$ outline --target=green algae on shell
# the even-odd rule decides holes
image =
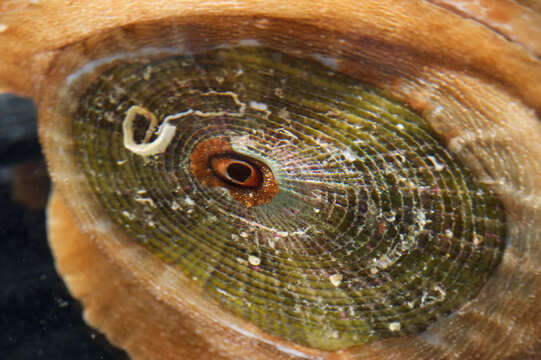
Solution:
[[[341,74],[317,62],[258,47],[219,48],[205,53],[173,56],[145,61],[120,62],[96,77],[82,98],[73,120],[74,161],[78,163],[101,207],[124,234],[184,273],[226,309],[270,333],[302,345],[325,350],[335,350],[388,337],[418,333],[474,298],[502,258],[505,237],[504,210],[493,194],[474,180],[468,169],[447,151],[425,120],[373,88]],[[199,144],[217,138],[228,140],[227,151],[263,164],[270,169],[279,191],[267,202],[248,207],[224,187],[205,185],[194,173],[190,161]],[[123,125],[130,107],[145,108],[162,123],[172,114],[187,114],[170,121],[176,131],[164,151],[145,157],[125,147]],[[133,121],[133,139],[141,143],[155,141],[157,137],[145,139],[150,124],[143,115]]]

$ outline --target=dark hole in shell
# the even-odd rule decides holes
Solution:
[[[204,185],[212,187],[222,187],[227,189],[235,200],[239,201],[248,208],[270,202],[279,191],[277,183],[269,167],[265,164],[255,159],[233,152],[228,140],[224,137],[210,139],[199,143],[194,149],[190,157],[190,168],[195,177]]]
[[[239,183],[242,183],[249,179],[252,175],[252,168],[247,165],[240,163],[235,163],[237,162],[233,163],[227,167],[227,173],[230,178],[235,181]]]
[[[238,186],[248,188],[255,188],[260,186],[262,182],[262,178],[260,170],[248,160],[240,159],[233,156],[225,155],[223,156],[216,156],[211,158],[210,163],[211,168],[217,177],[226,182]]]

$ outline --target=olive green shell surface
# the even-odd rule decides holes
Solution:
[[[245,46],[214,49],[205,53],[170,56],[146,61],[119,62],[99,75],[89,86],[76,111],[72,130],[75,143],[75,158],[102,207],[122,233],[174,267],[227,310],[271,334],[316,349],[335,350],[380,339],[419,333],[441,318],[450,315],[476,296],[502,258],[505,236],[505,214],[499,201],[446,149],[428,123],[405,106],[369,86],[340,73],[315,60],[295,58],[266,48]],[[249,207],[231,197],[226,187],[204,185],[191,171],[190,158],[197,145],[214,138],[225,138],[235,153],[269,166],[280,191],[266,203]],[[135,106],[147,115],[136,114],[133,124],[133,139],[139,146],[163,140],[163,150],[143,155],[126,147],[124,127],[129,109]],[[174,135],[169,140],[158,139],[165,123],[174,126]],[[159,121],[155,131],[149,121],[152,115]]]

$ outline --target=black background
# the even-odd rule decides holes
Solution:
[[[36,125],[36,111],[31,101],[10,95],[0,95],[0,282],[0,358],[13,360],[24,359],[127,359],[125,353],[111,346],[101,334],[87,326],[82,319],[81,306],[70,295],[55,270],[52,256],[46,238],[44,209],[32,210],[15,201],[13,194],[14,167],[25,162],[44,162],[37,138]],[[49,191],[46,187],[39,191]]]

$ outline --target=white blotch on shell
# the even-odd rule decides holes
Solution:
[[[339,273],[338,274],[334,274],[330,276],[329,275],[329,279],[332,285],[336,287],[340,286],[341,283],[343,279],[343,275]]]
[[[401,326],[400,322],[393,322],[389,324],[389,329],[394,332],[399,331],[401,330]]]
[[[248,261],[251,265],[256,266],[260,265],[261,261],[261,259],[260,258],[256,256],[251,255],[248,257]]]
[[[127,149],[140,156],[149,156],[163,153],[171,142],[176,132],[176,126],[170,124],[164,121],[157,131],[157,137],[154,141],[137,144],[134,139],[133,127],[136,116],[141,115],[148,119],[150,123],[147,133],[148,134],[153,132],[157,122],[156,117],[146,109],[142,107],[134,105],[129,109],[123,122],[123,137],[124,145]]]
[[[441,171],[444,169],[444,165],[438,162],[436,158],[434,156],[430,155],[426,157],[432,162],[435,171]]]

